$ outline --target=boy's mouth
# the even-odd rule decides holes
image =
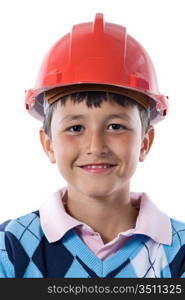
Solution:
[[[117,165],[114,164],[103,163],[101,164],[91,164],[80,166],[78,166],[88,172],[93,173],[102,173],[107,172],[107,171],[112,169],[112,168]]]
[[[116,165],[108,164],[94,164],[96,165],[93,164],[91,165],[87,165],[81,166],[79,167],[85,168],[83,167],[90,168],[107,168],[115,166]]]

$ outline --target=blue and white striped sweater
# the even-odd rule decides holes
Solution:
[[[69,230],[61,240],[50,244],[43,233],[40,223],[39,212],[33,212],[17,219],[3,223],[0,227],[0,278],[96,278],[117,278],[145,278],[149,277],[158,278],[185,278],[185,223],[170,218],[173,231],[172,245],[171,246],[157,243],[145,235],[139,234],[134,235],[115,253],[103,261],[98,258],[83,242],[73,229]]]

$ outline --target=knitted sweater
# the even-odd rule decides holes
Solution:
[[[48,242],[41,228],[40,221],[39,212],[37,211],[21,217],[14,220],[8,221],[0,225],[0,278],[41,278],[45,277],[50,278],[96,278],[100,277],[113,278],[144,278],[148,277],[161,278],[185,278],[185,223],[172,219],[170,219],[173,230],[173,237],[171,245],[160,244],[143,234],[135,234],[115,253],[103,261],[98,258],[84,243],[78,235],[73,229],[69,230],[59,241],[51,243]]]

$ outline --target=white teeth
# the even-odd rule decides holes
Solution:
[[[109,165],[89,165],[85,167],[89,168],[108,168],[111,166]]]

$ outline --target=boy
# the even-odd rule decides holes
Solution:
[[[130,192],[130,181],[138,162],[143,162],[151,147],[154,137],[154,124],[163,119],[167,113],[168,99],[159,93],[154,68],[148,54],[140,44],[127,34],[124,27],[104,22],[102,14],[97,14],[94,22],[75,25],[71,33],[66,35],[54,45],[43,61],[35,89],[27,91],[26,100],[26,107],[33,116],[43,121],[43,126],[40,130],[40,141],[51,163],[56,163],[62,176],[67,181],[67,186],[56,192],[41,206],[40,210],[0,225],[0,277],[18,278],[35,277],[76,277],[80,278],[105,277],[113,278],[118,277],[141,277],[169,277],[176,278],[185,277],[185,223],[170,218],[158,209],[145,193]]]

